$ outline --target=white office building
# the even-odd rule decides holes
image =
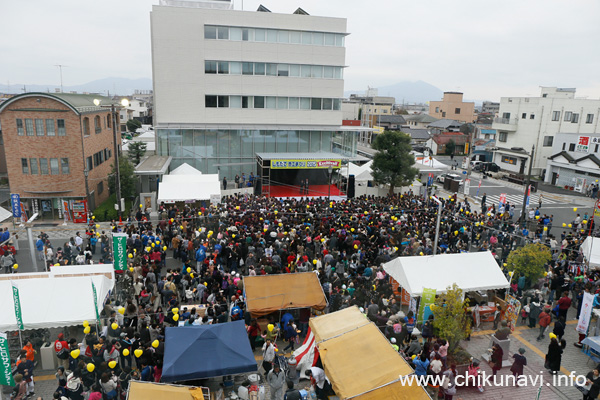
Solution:
[[[343,74],[345,62],[346,19],[311,16],[303,12],[288,14],[272,13],[262,6],[258,11],[233,10],[229,1],[183,1],[161,0],[159,6],[152,6],[151,21],[154,103],[154,123],[157,139],[157,154],[173,157],[171,168],[187,163],[205,173],[219,173],[221,177],[256,171],[255,153],[334,152],[349,156],[355,156],[358,133],[351,127],[342,127]]]
[[[598,132],[598,122],[600,118],[600,99],[575,98],[576,89],[570,88],[542,87],[540,97],[501,97],[500,107],[497,118],[495,118],[492,126],[497,132],[497,143],[498,149],[494,155],[494,161],[503,169],[516,173],[527,174],[528,160],[533,144],[535,149],[533,156],[532,175],[547,175],[545,170],[549,158],[553,153],[553,143],[557,133],[588,134]]]
[[[592,183],[597,183],[600,178],[600,133],[591,134],[569,133],[560,133],[555,136],[552,149],[552,153],[547,162],[545,182],[579,192],[584,192],[587,187]]]

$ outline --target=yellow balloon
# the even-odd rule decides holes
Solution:
[[[118,311],[122,316],[125,312],[125,308],[123,307],[119,307],[118,310]]]
[[[539,219],[541,217],[539,216],[535,216],[535,219]]]
[[[274,214],[277,215],[278,213],[277,209],[276,211],[275,209]],[[262,221],[262,218],[261,219]]]
[[[423,256],[425,254],[422,252],[420,252],[420,255]]]
[[[146,248],[146,252],[150,252],[151,251],[151,247],[149,246],[147,247]]]
[[[83,326],[85,327],[89,326],[89,322],[86,320],[83,321]]]
[[[173,217],[172,219],[171,217],[170,222],[173,223],[174,221]]]
[[[268,324],[268,327],[267,325],[269,332],[272,332],[274,328],[274,325],[272,324]]]
[[[174,321],[178,321],[179,317],[179,314],[175,314],[173,317],[173,319]]]
[[[549,229],[546,227],[544,227],[543,230],[546,231]]]
[[[13,266],[13,269],[18,269],[18,264],[15,263]]]
[[[180,229],[183,230],[184,229],[183,225],[180,225]]]
[[[509,276],[513,276],[513,271],[509,271]]]
[[[565,223],[563,223],[562,226],[565,227],[568,225]]]
[[[358,246],[356,245],[354,245],[354,249],[358,249]]]
[[[201,215],[203,214],[200,212],[198,212],[199,217]]]
[[[79,349],[75,349],[70,352],[71,357],[75,359],[77,359],[78,358],[80,354],[80,350]]]
[[[232,234],[232,238],[235,239],[236,235],[234,234]]]
[[[129,257],[130,259],[134,257],[133,254],[129,253],[128,255],[128,259]]]
[[[179,310],[179,309],[175,307],[175,308],[172,309],[172,311],[174,314],[178,314]]]
[[[573,211],[576,212],[578,208],[576,206],[575,208],[574,206]]]
[[[88,363],[86,367],[89,372],[93,372],[95,369],[95,365],[91,363]]]
[[[60,266],[60,263],[57,263],[53,265],[56,267]]]
[[[157,239],[155,243],[158,245],[160,244],[160,241],[158,240]]]
[[[159,342],[158,340],[154,340],[152,343],[152,347],[157,348],[159,346]]]
[[[568,227],[571,228],[572,228],[572,224],[568,224]]]
[[[185,270],[189,273],[191,272],[191,268],[189,267]]]
[[[130,352],[126,347],[122,352],[122,353],[124,356],[128,356],[130,353]]]
[[[143,205],[141,204],[138,205],[140,206],[138,207],[143,208]]]
[[[92,216],[92,219],[95,219],[95,216]]]
[[[458,231],[456,229],[454,232],[455,235],[458,235]]]
[[[587,224],[587,220],[583,220],[582,222],[584,225]]]
[[[318,261],[317,259],[314,259],[313,262],[314,265],[316,265]]]
[[[167,246],[163,246],[163,251],[166,251],[167,250]]]
[[[135,357],[138,358],[143,354],[143,350],[139,349],[136,349],[134,352]]]
[[[191,272],[190,276],[193,280],[194,277],[194,274],[192,273]]]
[[[129,269],[130,272],[133,272],[134,270],[133,266],[132,268],[131,266]]]
[[[86,334],[89,334],[91,330],[92,329],[88,326],[86,327],[85,327],[83,331],[85,335]]]
[[[97,229],[101,227],[100,226],[99,224],[96,224],[96,227]]]
[[[114,322],[111,324],[111,328],[114,330],[118,329],[118,324]]]
[[[108,362],[108,364],[109,368],[114,369],[116,367],[117,363],[116,361],[112,360]]]
[[[351,228],[351,232],[354,232],[356,230],[353,228]]]
[[[155,247],[155,243],[151,243],[151,247]]]

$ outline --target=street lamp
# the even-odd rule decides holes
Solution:
[[[116,123],[117,123],[115,103],[111,103],[110,105],[104,106],[100,106],[101,100],[97,99],[94,99],[93,102],[96,106],[102,107],[106,107],[111,109],[112,124],[113,132],[113,140],[115,160],[115,171],[116,175],[115,179],[116,187],[116,193],[118,209],[118,214],[120,218],[122,216],[121,197],[120,175],[119,158],[119,150],[117,142]],[[128,107],[129,103],[128,99],[123,98],[119,103],[124,107]]]
[[[90,199],[89,198],[89,194],[90,194],[88,181],[89,171],[86,165],[85,167],[84,165],[85,188],[86,190],[86,198],[88,206],[88,213],[89,211],[90,206],[91,207]]]
[[[329,179],[328,194],[328,199],[330,202],[331,190],[331,181],[332,173],[333,169],[331,165],[328,168]]]

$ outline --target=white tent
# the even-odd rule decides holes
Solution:
[[[159,183],[158,197],[157,201],[167,203],[203,200],[209,200],[212,195],[221,195],[220,182],[217,174],[203,174],[201,175],[168,175],[163,177],[163,181]]]
[[[202,175],[202,172],[198,170],[190,165],[186,163],[184,163],[172,171],[171,171],[169,175]]]
[[[422,153],[413,152],[415,159],[415,165],[419,165],[424,166],[435,169],[444,170],[446,170],[450,168],[449,166],[439,161],[432,157],[431,160],[429,157],[425,157]]]
[[[14,308],[12,289],[12,281],[18,286],[23,323],[25,329],[36,329],[80,325],[85,319],[91,322],[96,320],[96,313],[92,285],[92,281],[95,286],[99,313],[113,286],[112,281],[105,276],[44,278],[19,279],[17,274],[14,280],[1,280],[0,285],[0,331],[12,331],[18,329]]]
[[[585,260],[588,262],[591,269],[596,269],[600,268],[600,238],[588,236],[580,247],[580,250]]]
[[[420,296],[424,288],[435,289],[439,295],[454,283],[465,292],[481,290],[508,288],[509,284],[505,276],[498,265],[491,252],[479,252],[475,253],[443,254],[432,256],[399,257],[383,265],[385,271],[413,296]]]

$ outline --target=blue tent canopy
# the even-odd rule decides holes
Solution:
[[[173,382],[207,378],[256,371],[257,363],[252,352],[246,331],[244,321],[237,321],[220,324],[183,327],[170,327],[165,330],[165,351],[162,378],[162,382]]]

